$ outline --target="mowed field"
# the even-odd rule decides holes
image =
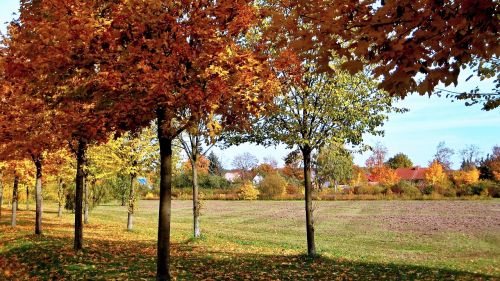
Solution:
[[[321,256],[313,259],[305,257],[306,248],[303,201],[203,201],[201,226],[203,238],[192,240],[191,201],[174,201],[172,208],[172,275],[178,280],[500,280],[500,200],[485,200],[478,201],[315,201],[316,246]],[[62,218],[57,218],[56,205],[46,202],[43,219],[44,235],[40,237],[34,235],[34,211],[20,211],[17,228],[10,228],[10,211],[4,207],[0,225],[0,280],[153,280],[155,275],[158,201],[140,201],[135,217],[133,232],[126,231],[127,208],[112,204],[102,205],[92,210],[89,224],[84,227],[84,252],[75,255],[72,249],[73,215],[66,212]]]

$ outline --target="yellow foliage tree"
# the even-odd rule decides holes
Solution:
[[[453,182],[458,186],[459,185],[467,184],[471,184],[475,183],[479,181],[480,171],[475,168],[468,171],[463,170],[454,172],[452,175]]]
[[[424,176],[425,181],[430,184],[434,186],[444,183],[446,181],[447,177],[443,167],[438,161],[434,160],[429,167]]]
[[[242,185],[238,194],[240,199],[247,200],[256,200],[258,197],[260,193],[258,189],[257,190],[249,180]]]

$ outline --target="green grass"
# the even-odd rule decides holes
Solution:
[[[306,250],[303,203],[298,201],[205,201],[202,213],[202,239],[192,239],[191,228],[192,215],[191,201],[174,201],[172,213],[172,274],[179,280],[207,279],[218,280],[434,280],[500,280],[500,223],[500,200],[482,201],[359,201],[315,202],[316,244],[320,257],[313,259],[303,256]],[[155,269],[158,201],[141,201],[135,216],[134,231],[126,232],[126,208],[112,204],[103,205],[92,210],[89,223],[84,230],[84,251],[76,255],[72,252],[73,214],[66,213],[61,219],[57,217],[55,205],[46,202],[43,219],[44,235],[39,238],[33,234],[34,212],[21,211],[17,229],[9,226],[10,213],[4,208],[0,226],[0,279],[29,279],[33,280],[70,279],[106,280],[113,279],[154,279]]]

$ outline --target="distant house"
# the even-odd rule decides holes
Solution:
[[[400,177],[401,180],[416,182],[419,182],[424,180],[425,178],[425,174],[428,169],[429,168],[422,168],[418,166],[410,168],[398,168],[395,170],[396,174]]]
[[[231,171],[226,171],[224,174],[224,178],[228,181],[232,183],[239,179],[241,179],[241,171],[237,170],[229,170]]]
[[[259,174],[258,174],[252,179],[252,183],[255,185],[261,184],[260,183],[263,179],[263,177]]]
[[[378,185],[379,183],[376,178],[375,175],[373,175],[368,173],[366,174],[365,175],[365,176],[369,185]]]

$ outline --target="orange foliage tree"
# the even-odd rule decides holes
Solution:
[[[371,169],[371,173],[375,181],[378,182],[383,185],[388,186],[392,186],[396,184],[400,181],[400,178],[395,171],[389,167],[385,166],[387,165],[381,165],[383,166],[378,166],[374,167]]]
[[[197,161],[197,172],[202,175],[207,175],[209,172],[209,167],[210,163],[208,159],[204,156],[200,156],[198,160]],[[188,161],[183,162],[182,167],[183,172],[187,174],[192,173],[192,166],[191,161],[187,160]]]
[[[479,77],[486,78],[491,75],[498,75],[498,63],[493,62],[491,68],[488,62],[500,55],[498,44],[498,32],[500,25],[497,16],[500,9],[496,0],[481,0],[477,1],[465,0],[454,1],[450,0],[417,0],[382,1],[336,0],[329,1],[319,0],[294,0],[290,1],[272,0],[267,2],[269,21],[266,39],[272,40],[294,52],[308,57],[315,56],[321,63],[323,71],[329,71],[330,55],[334,52],[349,59],[345,64],[345,68],[352,72],[360,71],[365,64],[374,64],[373,74],[383,80],[380,87],[395,95],[405,96],[409,93],[432,94],[439,83],[446,85],[456,84],[462,67],[467,66],[475,71]],[[500,94],[497,87],[494,95],[488,94],[481,95],[476,91],[464,92],[456,98],[482,98],[485,103],[485,109],[492,109],[500,105]],[[320,49],[317,56],[312,52],[303,52],[315,48]],[[490,69],[494,71],[484,71]]]

